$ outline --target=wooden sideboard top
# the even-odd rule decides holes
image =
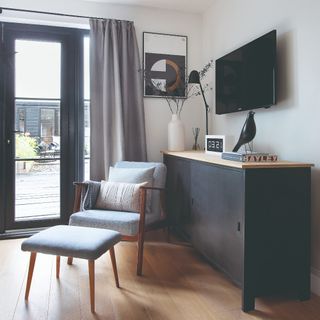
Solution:
[[[174,151],[162,151],[163,154],[187,159],[200,161],[209,163],[214,164],[242,169],[259,168],[269,168],[302,167],[312,167],[314,164],[307,163],[293,162],[287,161],[265,162],[245,162],[247,163],[242,162],[232,161],[223,159],[219,156],[207,154],[203,151],[195,151],[189,150],[191,151],[172,152]]]

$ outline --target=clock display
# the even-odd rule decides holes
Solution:
[[[207,138],[207,151],[215,152],[219,152],[222,153],[223,151],[223,149],[224,139],[220,138]]]

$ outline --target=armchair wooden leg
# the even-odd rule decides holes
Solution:
[[[73,257],[68,257],[67,263],[68,265],[72,265],[73,261]]]
[[[114,247],[111,247],[109,250],[110,255],[112,263],[113,270],[116,284],[116,285],[119,289],[119,282],[117,269],[116,260],[115,256]]]
[[[95,261],[93,260],[88,260],[89,274],[90,295],[91,312],[94,313],[95,311],[95,269],[94,264],[95,266]]]
[[[137,271],[137,275],[140,276],[142,275],[143,256],[144,238],[144,234],[145,233],[141,232],[138,237],[138,254]]]
[[[56,256],[56,276],[57,280],[59,278],[60,270],[60,256]]]
[[[35,252],[31,252],[30,256],[29,265],[28,275],[26,288],[25,295],[25,300],[28,300],[29,293],[31,285],[32,279],[35,263],[37,253]]]

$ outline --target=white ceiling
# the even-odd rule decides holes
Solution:
[[[201,13],[208,9],[212,5],[215,0],[84,0],[87,1],[98,2],[102,3],[115,4],[125,5],[140,6],[155,8],[167,9],[171,10],[175,10],[194,13]]]

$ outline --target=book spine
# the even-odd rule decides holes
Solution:
[[[244,155],[244,159],[243,162],[274,162],[278,160],[278,159],[277,155]]]

